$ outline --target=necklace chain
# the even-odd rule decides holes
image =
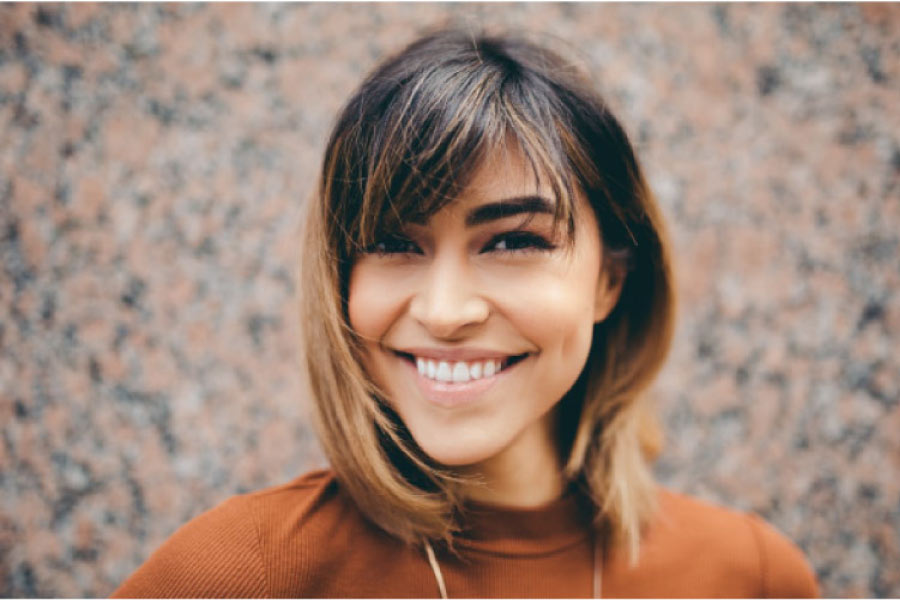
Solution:
[[[448,599],[446,588],[442,573],[439,565],[437,561],[432,547],[429,541],[425,540],[425,547],[429,562],[431,566],[437,582],[441,598],[445,600]]]

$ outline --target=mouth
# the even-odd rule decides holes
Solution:
[[[453,360],[446,360],[423,357],[395,350],[393,353],[400,358],[415,367],[421,377],[436,382],[446,384],[461,384],[483,379],[488,379],[508,370],[529,356],[527,352],[522,354],[476,360],[457,361]]]

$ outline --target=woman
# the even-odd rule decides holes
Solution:
[[[659,447],[653,421],[641,398],[663,361],[673,332],[673,280],[663,222],[623,129],[577,69],[549,50],[520,39],[441,31],[422,38],[376,68],[343,109],[326,149],[320,189],[308,213],[304,263],[305,348],[320,437],[333,470],[311,473],[283,486],[231,499],[184,526],[115,592],[119,596],[521,596],[816,596],[816,582],[800,551],[763,521],[655,488],[648,464]]]

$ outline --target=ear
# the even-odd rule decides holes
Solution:
[[[619,261],[611,261],[605,260],[599,278],[595,305],[594,322],[599,323],[606,319],[616,305],[620,296],[627,273],[624,265]]]

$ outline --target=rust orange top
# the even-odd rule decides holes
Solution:
[[[316,471],[280,486],[232,498],[184,525],[114,592],[114,597],[436,597],[440,593],[424,548],[406,545],[381,531],[363,517],[329,471]],[[613,597],[817,597],[816,580],[800,549],[762,520],[664,490],[660,492],[660,511],[645,533],[638,565],[631,567],[624,552],[612,551],[603,559],[602,596]],[[437,547],[437,558],[450,597],[589,597],[592,592],[592,537],[588,528],[589,510],[574,492],[537,509],[512,509],[475,504],[456,546],[458,556]]]

